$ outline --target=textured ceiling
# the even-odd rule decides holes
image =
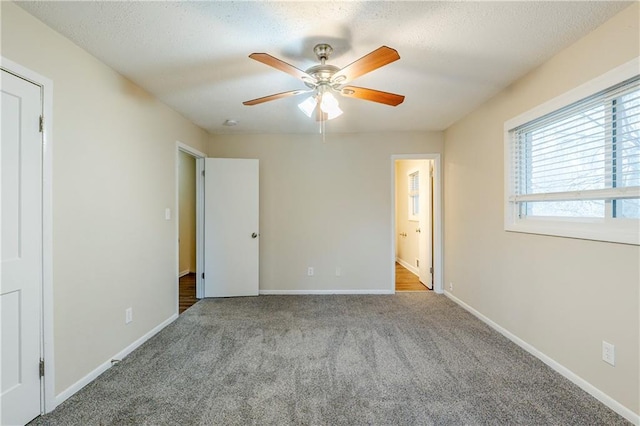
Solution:
[[[335,132],[423,131],[445,129],[512,82],[594,29],[630,3],[597,1],[591,2],[377,2],[195,2],[17,2],[20,6],[211,133],[309,133],[318,131],[316,121],[307,118],[297,107],[303,96],[278,100],[254,106],[243,106],[243,101],[276,93],[305,87],[303,83],[289,75],[247,58],[251,52],[267,52],[303,70],[316,63],[312,48],[318,42],[329,42],[335,51],[327,63],[343,67],[382,45],[397,49],[402,59],[354,80],[354,85],[406,95],[405,103],[395,107],[355,99],[339,98],[344,115],[327,123],[328,131]],[[236,127],[224,126],[226,118],[239,121]]]

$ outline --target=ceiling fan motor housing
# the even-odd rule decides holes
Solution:
[[[341,69],[333,65],[325,64],[309,67],[305,72],[314,78],[313,80],[303,79],[304,83],[310,88],[314,88],[322,84],[329,84],[334,74]]]

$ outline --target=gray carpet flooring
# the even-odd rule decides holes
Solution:
[[[179,319],[47,415],[34,420],[31,425],[620,425],[630,423],[445,297],[431,293],[412,293],[389,296],[270,296],[202,300],[182,314]]]

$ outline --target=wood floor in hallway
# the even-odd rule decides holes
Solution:
[[[396,291],[429,291],[429,289],[419,281],[418,277],[400,264],[396,262],[395,267],[395,287]]]
[[[195,273],[190,273],[179,278],[179,313],[182,313],[198,301],[196,297]]]

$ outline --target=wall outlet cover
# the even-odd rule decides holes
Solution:
[[[612,344],[605,341],[602,341],[602,360],[613,366],[615,366],[615,346]]]

